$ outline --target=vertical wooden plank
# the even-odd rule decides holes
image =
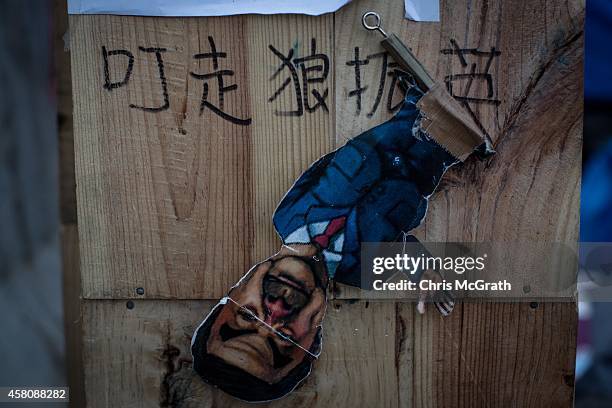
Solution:
[[[469,23],[460,25],[454,18],[442,26],[446,38],[466,38],[466,47],[478,46],[482,49],[494,47],[502,53],[490,69],[500,104],[496,113],[478,112],[479,107],[489,109],[488,104],[470,104],[493,139],[498,153],[489,163],[483,163],[473,160],[451,171],[430,206],[428,217],[420,231],[423,237],[435,241],[496,241],[533,240],[575,243],[578,237],[578,218],[581,152],[583,25],[584,11],[578,0],[571,0],[563,3],[539,3],[535,12],[531,3],[518,2],[513,8],[501,3],[476,4],[482,10],[480,20],[466,15],[465,7],[455,4],[446,3],[446,13]],[[463,71],[456,55],[442,55],[448,73]],[[486,83],[481,83],[480,92],[485,92]],[[521,198],[521,205],[516,205],[516,197]],[[527,49],[532,53],[528,57],[524,55]]]
[[[397,303],[396,309],[398,326],[402,327],[400,340],[399,344],[404,346],[398,347],[396,356],[399,372],[399,381],[398,388],[399,406],[429,407],[444,406],[457,406],[456,402],[465,384],[459,374],[462,363],[462,357],[460,347],[462,339],[461,331],[462,321],[462,314],[453,312],[449,317],[444,318],[436,312],[419,315],[413,303]]]
[[[224,86],[238,85],[238,89],[220,94],[217,76],[209,80],[208,102],[219,107],[223,98],[225,113],[241,119],[252,119],[248,89],[243,17],[204,19],[145,18],[114,16],[71,16],[71,40],[73,51],[73,78],[75,102],[76,161],[82,258],[83,294],[86,298],[124,297],[135,296],[135,288],[142,287],[147,297],[218,297],[241,276],[251,262],[252,225],[251,130],[248,125],[232,123],[206,107],[200,112],[205,82],[190,74],[208,74],[217,70],[231,70],[235,74],[223,76]],[[130,64],[127,52],[133,55],[132,72],[126,85],[105,89],[103,46],[109,54],[108,61],[109,82],[121,82]],[[211,52],[210,36],[220,54],[217,67],[211,57],[195,55]],[[162,59],[164,79],[160,76],[158,58]],[[159,108],[159,111],[144,110],[138,107]],[[163,93],[164,82],[167,88],[167,102]],[[158,56],[152,48],[163,49]]]
[[[85,406],[85,395],[83,369],[83,339],[81,310],[82,304],[80,293],[81,289],[80,280],[78,232],[76,224],[64,224],[61,231],[61,244],[63,276],[63,286],[64,330],[66,341],[66,354],[67,382],[70,389],[70,401],[72,407],[80,407]]]
[[[499,154],[487,163],[472,160],[448,173],[431,201],[426,220],[414,235],[425,241],[487,241],[508,242],[526,240],[575,243],[577,239],[580,178],[582,95],[582,71],[584,2],[579,0],[562,2],[442,1],[440,24],[416,23],[403,20],[400,5],[363,0],[354,2],[336,14],[337,51],[336,64],[338,105],[336,127],[339,138],[352,136],[387,119],[391,114],[382,110],[369,117],[364,110],[376,97],[371,88],[381,84],[371,70],[372,60],[361,66],[361,85],[368,88],[362,93],[362,112],[356,114],[355,97],[348,94],[357,87],[354,73],[342,75],[346,62],[354,58],[354,47],[360,47],[360,59],[380,51],[378,34],[366,32],[357,23],[363,12],[373,9],[382,15],[385,30],[398,33],[439,82],[460,75],[458,80],[451,80],[455,96],[479,99],[466,103],[495,144]],[[399,392],[402,404],[418,406],[505,406],[519,398],[527,405],[570,406],[572,399],[576,313],[575,304],[547,304],[534,311],[526,305],[486,305],[468,304],[458,307],[450,318],[441,319],[433,309],[424,316],[415,316],[411,305],[400,305],[398,320],[402,326],[412,326],[409,344],[397,357],[402,373]],[[564,359],[534,360],[533,355],[543,346],[545,354],[564,347]],[[541,383],[522,383],[510,374],[519,372],[547,379]],[[486,80],[468,79],[473,65],[476,73],[490,73],[492,93]],[[523,336],[539,336],[536,347],[521,340]],[[517,328],[517,322],[530,321],[523,334]],[[493,49],[500,54],[489,61],[486,53]],[[355,291],[344,289],[344,296],[356,295]],[[462,61],[457,49],[467,50]],[[496,331],[505,335],[489,339]],[[381,93],[388,95],[387,82]]]
[[[339,145],[343,144],[349,139],[391,118],[401,103],[403,95],[398,83],[393,79],[398,68],[379,43],[383,37],[377,32],[367,31],[361,24],[362,15],[368,11],[375,11],[382,16],[382,25],[386,31],[396,33],[410,48],[432,75],[437,72],[438,54],[438,44],[440,40],[440,23],[416,23],[404,19],[404,6],[402,2],[378,2],[367,0],[356,0],[336,12],[335,36],[336,46],[336,96],[337,102],[336,127],[336,138]],[[359,298],[363,295],[355,288],[339,285],[338,296],[342,298]]]
[[[444,318],[434,313],[429,313],[423,316],[415,315],[412,305],[404,304],[399,310],[399,320],[413,322],[415,347],[412,355],[400,354],[399,359],[414,358],[413,382],[406,382],[400,387],[412,387],[403,402],[421,407],[456,406],[460,407],[509,406],[533,407],[544,406],[571,406],[573,395],[573,369],[575,358],[575,345],[577,318],[575,305],[562,303],[545,303],[537,305],[500,303],[476,304],[461,304],[450,317]]]
[[[174,369],[174,364],[180,365],[178,351],[184,357],[190,355],[188,350],[191,331],[199,316],[210,310],[212,304],[207,302],[145,301],[134,301],[134,309],[128,309],[125,301],[87,301],[84,306],[84,373],[88,407],[109,407],[113,406],[132,407],[162,406],[162,402],[168,397],[164,382]]]
[[[336,131],[338,142],[343,142],[389,119],[395,113],[388,108],[395,106],[403,99],[397,82],[394,87],[392,74],[396,69],[391,58],[386,56],[380,42],[383,38],[379,33],[366,30],[361,23],[362,15],[368,11],[375,11],[382,16],[382,25],[386,31],[396,33],[410,48],[432,75],[436,73],[437,53],[436,49],[440,36],[440,23],[415,23],[404,19],[404,3],[391,1],[379,2],[368,0],[357,0],[336,12],[335,34],[336,48],[336,84],[337,106]]]
[[[253,146],[253,171],[252,175],[254,202],[253,214],[255,226],[254,254],[257,260],[262,260],[277,252],[281,243],[272,225],[272,214],[279,202],[297,178],[309,165],[334,148],[334,136],[333,119],[335,114],[333,15],[329,14],[319,17],[298,15],[248,16],[248,50],[249,76],[255,121],[252,128]],[[320,66],[321,71],[306,72],[306,78],[322,78],[323,82],[304,84],[304,69]],[[282,59],[290,57],[290,64],[284,66]],[[301,63],[301,58],[316,57]],[[312,92],[318,92],[321,99],[317,99]]]
[[[328,309],[324,325],[324,350],[322,356],[313,371],[313,380],[318,398],[311,405],[320,407],[339,406],[376,406],[393,407],[398,406],[397,390],[399,381],[395,363],[396,337],[395,307],[392,303],[382,302],[346,302],[338,301]]]
[[[76,223],[76,185],[74,165],[74,152],[73,129],[71,72],[70,65],[69,39],[67,5],[66,0],[59,0],[54,2],[54,56],[57,93],[57,116],[59,143],[60,187],[60,204],[61,220],[63,224],[70,223]]]
[[[54,4],[54,57],[57,94],[57,118],[59,145],[59,182],[60,214],[62,226],[60,234],[62,263],[62,281],[64,321],[66,367],[67,383],[70,389],[70,403],[72,407],[86,406],[83,373],[82,344],[81,296],[81,284],[79,246],[77,220],[76,185],[74,162],[73,113],[68,23],[67,4],[66,0],[56,0]]]

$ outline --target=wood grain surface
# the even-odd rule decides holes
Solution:
[[[398,34],[438,82],[446,82],[488,135],[498,153],[488,161],[472,159],[448,172],[430,203],[427,218],[414,234],[423,241],[563,242],[574,245],[578,238],[582,132],[583,0],[441,0],[441,23],[416,23],[404,19],[402,1],[355,0],[336,13],[318,17],[286,15],[180,19],[107,16],[70,16],[77,190],[83,304],[85,382],[88,406],[240,406],[235,401],[205,385],[190,371],[187,352],[190,334],[207,309],[254,263],[274,253],[280,243],[270,220],[276,205],[298,175],[314,160],[352,137],[388,119],[402,96],[394,81],[394,62],[383,54],[379,35],[361,28],[362,12],[373,9],[382,15],[385,30]],[[462,304],[445,320],[432,309],[421,317],[410,303],[351,301],[361,295],[353,288],[341,287],[324,323],[324,351],[312,374],[297,391],[273,406],[437,407],[456,406],[568,406],[572,405],[577,317],[575,303],[505,304]],[[224,77],[226,87],[236,83],[237,89],[223,93],[226,113],[252,122],[248,125],[234,123],[205,108],[200,116],[203,81],[189,74],[214,72],[211,58],[194,58],[194,54],[211,53],[209,36],[226,56],[218,60],[219,69],[233,70],[233,76]],[[277,55],[305,58],[314,48],[328,58],[329,72],[324,81],[301,89],[302,100],[296,97],[290,70]],[[129,50],[135,58],[128,84],[105,90],[103,48]],[[163,88],[155,52],[147,52],[146,47],[161,47],[169,107],[157,113],[132,106],[164,107]],[[121,81],[129,61],[125,55],[109,56],[110,81]],[[219,104],[218,85],[214,77],[210,83],[209,102]],[[325,95],[326,110],[316,104],[315,89]],[[134,309],[125,308],[128,298],[134,302]],[[307,64],[324,65],[320,57]],[[359,82],[356,77],[356,51],[358,55]]]
[[[251,406],[236,400],[202,382],[191,368],[189,345],[192,333],[199,321],[215,304],[209,301],[163,301],[135,300],[131,309],[127,309],[125,300],[109,301],[87,301],[84,311],[84,349],[86,373],[98,373],[84,376],[89,407],[121,406],[126,407],[170,406],[174,407]],[[354,303],[338,302],[329,312],[325,324],[324,354],[315,363],[312,375],[288,397],[266,405],[275,406],[388,406],[396,405],[398,381],[395,364],[395,305],[388,303]]]
[[[330,53],[333,16],[317,18],[298,16],[256,16],[207,19],[153,19],[112,16],[72,16],[76,133],[82,135],[76,142],[79,207],[79,218],[83,220],[82,239],[83,294],[85,298],[134,297],[139,286],[145,289],[145,298],[218,298],[256,261],[268,256],[280,246],[270,221],[275,206],[296,177],[311,163],[332,148],[333,74],[329,74],[328,112],[320,109],[301,117],[279,116],[274,111],[295,110],[292,85],[273,102],[267,101],[290,75],[288,68],[271,79],[281,60],[268,49],[273,46],[284,55],[294,49],[296,58],[310,52],[312,39],[318,40],[317,47]],[[199,115],[204,81],[189,74],[205,74],[215,71],[211,59],[193,59],[194,55],[210,52],[209,37],[226,57],[218,59],[218,70],[233,70],[235,75],[224,78],[226,87],[236,83],[237,89],[223,93],[225,110],[235,117],[252,121],[248,126],[231,123],[207,108]],[[104,88],[102,45],[109,51],[119,49],[131,52],[134,58],[133,71],[127,85],[110,90]],[[139,51],[139,47],[166,48],[162,54],[170,107],[160,112],[150,112],[128,106],[162,107],[163,103],[161,82],[155,55]],[[109,59],[109,71],[122,80],[129,58],[115,55]],[[210,82],[210,102],[219,105],[216,80]]]
[[[59,151],[59,181],[61,228],[60,233],[62,264],[62,287],[66,360],[66,378],[70,391],[70,405],[75,406],[85,406],[82,343],[83,339],[81,311],[81,278],[77,215],[73,118],[72,87],[69,40],[69,27],[66,0],[54,0],[54,23],[55,73],[57,80],[57,98]]]
[[[350,407],[402,407],[571,406],[573,383],[573,360],[576,317],[564,304],[545,303],[534,308],[528,304],[468,304],[446,319],[434,313],[419,316],[411,303],[365,302],[337,301],[328,311],[324,325],[324,352],[314,364],[311,376],[286,398],[260,406]],[[85,387],[88,407],[189,407],[252,406],[236,400],[202,382],[191,368],[190,337],[198,322],[214,305],[212,301],[128,300],[92,300],[86,302],[83,312],[84,334]],[[505,324],[498,322],[501,315]]]

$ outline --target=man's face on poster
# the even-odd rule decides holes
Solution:
[[[286,256],[280,255],[260,264],[248,273],[230,292],[228,301],[222,308],[212,325],[207,343],[207,352],[225,361],[270,384],[278,382],[306,358],[310,358],[309,352],[318,334],[325,311],[325,279],[307,259],[290,254]]]

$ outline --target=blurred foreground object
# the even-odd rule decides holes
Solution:
[[[0,225],[0,305],[3,326],[0,347],[4,351],[0,382],[1,386],[64,386],[64,349],[61,278],[58,240],[59,224],[58,217],[57,144],[51,64],[50,19],[51,3],[44,1],[8,1],[3,3],[0,18],[0,75],[2,79],[2,96],[0,100]]]

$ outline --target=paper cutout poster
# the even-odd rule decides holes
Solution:
[[[239,281],[207,316],[195,331],[192,341],[193,368],[204,380],[237,398],[251,402],[261,402],[279,398],[289,393],[307,377],[322,348],[322,324],[326,308],[326,294],[329,280],[359,287],[361,283],[360,251],[362,242],[389,242],[407,238],[414,242],[416,238],[405,235],[420,224],[426,213],[428,201],[446,170],[460,161],[432,139],[423,126],[423,116],[417,104],[424,96],[417,86],[411,86],[400,110],[392,119],[357,136],[335,151],[324,156],[303,173],[281,201],[273,216],[274,225],[284,245],[277,254],[256,265]],[[416,281],[420,279],[421,271],[413,276]]]
[[[351,0],[294,0],[290,2],[278,0],[234,0],[230,1],[220,0],[134,0],[127,1],[120,0],[68,0],[68,14],[107,14],[153,16],[216,16],[246,14],[297,14],[318,15],[336,11]],[[405,8],[405,17],[415,21],[439,21],[439,0],[404,0]]]

